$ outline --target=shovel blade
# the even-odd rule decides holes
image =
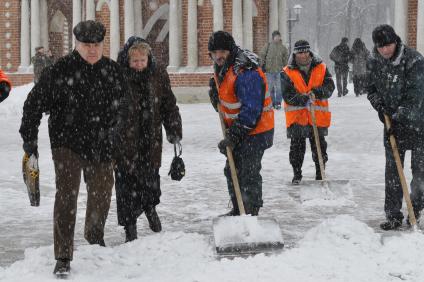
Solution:
[[[300,183],[300,197],[302,202],[307,202],[313,205],[332,205],[330,206],[339,205],[344,205],[351,204],[353,196],[351,184],[350,180],[307,180]]]
[[[281,249],[284,247],[284,242],[278,222],[272,218],[266,218],[246,215],[244,216],[232,216],[215,218],[213,221],[213,228],[215,244],[217,253],[223,255],[238,255],[247,254],[266,253]]]

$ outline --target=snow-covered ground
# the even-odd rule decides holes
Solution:
[[[89,246],[83,238],[86,197],[85,184],[81,184],[75,239],[76,243],[71,278],[76,281],[210,281],[374,281],[424,281],[424,235],[410,231],[381,233],[377,224],[384,219],[383,207],[384,191],[384,153],[382,143],[382,126],[365,97],[354,98],[350,84],[350,94],[342,98],[335,97],[329,100],[334,120],[327,139],[329,159],[326,172],[329,179],[351,179],[351,197],[332,201],[316,201],[301,203],[299,187],[291,186],[292,171],[288,159],[289,141],[285,135],[283,111],[276,111],[276,129],[273,147],[266,152],[263,161],[263,184],[264,204],[260,214],[278,219],[286,245],[283,252],[272,255],[259,255],[247,258],[218,259],[213,249],[212,219],[227,210],[228,198],[223,170],[225,158],[217,151],[216,144],[221,139],[218,117],[209,104],[180,105],[184,126],[183,156],[186,166],[186,177],[180,182],[171,181],[167,174],[173,155],[173,147],[165,143],[161,183],[163,194],[158,210],[164,230],[158,235],[150,231],[144,215],[140,217],[138,225],[139,239],[124,245],[124,231],[117,224],[114,197],[106,226],[105,239],[107,247]],[[30,207],[21,173],[22,143],[18,132],[23,102],[32,85],[27,85],[13,90],[10,97],[0,105],[0,281],[47,281],[55,279],[52,273],[55,261],[53,256],[52,223],[53,204],[55,191],[54,175],[47,130],[47,119],[43,118],[39,134],[41,207]],[[303,169],[305,179],[313,179],[315,171],[310,152],[307,152]],[[406,177],[411,180],[409,154],[406,155]]]

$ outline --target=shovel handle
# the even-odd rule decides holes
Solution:
[[[401,184],[402,189],[404,198],[406,203],[409,217],[409,221],[411,225],[413,228],[417,224],[415,215],[413,209],[408,188],[408,184],[407,184],[402,165],[395,137],[391,135],[390,134],[389,139],[394,157]],[[385,114],[384,113],[384,117],[385,125],[387,130],[391,128],[391,121],[389,117]]]
[[[313,93],[310,93],[311,97],[313,100],[311,104],[310,105],[310,109],[311,113],[312,123],[314,138],[317,150],[318,160],[319,160],[319,164],[321,175],[322,180],[324,181],[326,180],[324,164],[322,154],[319,137],[318,129],[316,124],[315,107],[313,103],[315,101],[315,97]]]

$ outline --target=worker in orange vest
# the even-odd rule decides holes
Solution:
[[[320,57],[311,51],[309,43],[305,40],[299,40],[295,44],[287,66],[283,68],[281,75],[282,91],[283,95],[286,120],[287,136],[291,140],[289,157],[294,173],[292,183],[296,185],[299,184],[302,178],[302,166],[306,149],[306,138],[309,138],[312,151],[312,156],[316,169],[316,180],[321,180],[321,173],[318,158],[316,145],[313,136],[311,112],[311,104],[315,107],[316,123],[318,128],[320,144],[324,163],[328,161],[327,148],[327,144],[325,140],[331,120],[331,113],[329,110],[328,98],[330,98],[335,88],[334,82],[330,73]]]
[[[10,81],[1,69],[0,70],[0,103],[8,97],[11,89],[11,83]]]
[[[227,130],[226,136],[218,145],[220,152],[226,155],[226,146],[233,148],[233,154],[245,210],[247,214],[258,215],[260,208],[263,204],[262,197],[262,190],[261,163],[264,151],[272,146],[274,129],[274,113],[272,107],[272,100],[267,89],[266,77],[259,66],[258,57],[250,51],[240,49],[235,43],[233,38],[228,32],[218,31],[211,35],[208,45],[209,54],[214,62],[214,76],[210,82],[211,89],[209,93],[213,107],[222,113]],[[227,215],[240,215],[235,195],[228,159],[224,171],[226,177],[233,208]]]

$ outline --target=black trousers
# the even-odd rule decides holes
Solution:
[[[353,77],[354,91],[356,96],[362,95],[364,91],[364,87],[366,76],[364,75],[354,75]]]
[[[306,138],[302,137],[298,138],[291,138],[291,139],[289,157],[290,163],[295,171],[296,170],[301,171],[302,165],[303,165],[304,157],[306,150]],[[312,154],[312,158],[315,163],[317,168],[319,167],[319,161],[318,156],[317,149],[314,138],[310,136],[309,140],[311,148]],[[326,163],[328,159],[327,150],[327,143],[324,136],[319,136],[321,150],[324,163]]]
[[[411,150],[411,158],[412,180],[410,184],[411,189],[411,193],[410,195],[413,207],[416,214],[424,208],[424,144],[423,140],[407,140],[403,143],[402,140],[398,144],[399,152],[403,167],[404,163],[405,154],[407,150]],[[385,202],[384,209],[388,220],[396,219],[403,220],[403,215],[401,211],[402,205],[403,193],[398,172],[392,150],[386,137],[384,141],[385,147],[386,162],[385,173]]]
[[[159,169],[144,169],[142,173],[129,173],[124,169],[118,165],[115,171],[115,184],[117,208],[118,224],[123,226],[136,224],[138,218],[147,207],[153,207],[160,203],[160,198],[161,194]]]
[[[349,69],[347,68],[337,68],[335,69],[336,75],[336,80],[338,95],[339,97],[342,96],[346,95],[348,90],[347,91],[348,73]]]
[[[261,162],[265,150],[257,147],[248,142],[244,142],[233,150],[233,155],[236,169],[244,206],[247,213],[254,207],[262,207],[263,203],[262,196],[262,177],[260,173],[261,169]],[[228,160],[224,169],[224,173],[227,179],[227,185],[229,193],[234,209],[238,212],[238,207],[233,184],[231,176],[231,172]]]

